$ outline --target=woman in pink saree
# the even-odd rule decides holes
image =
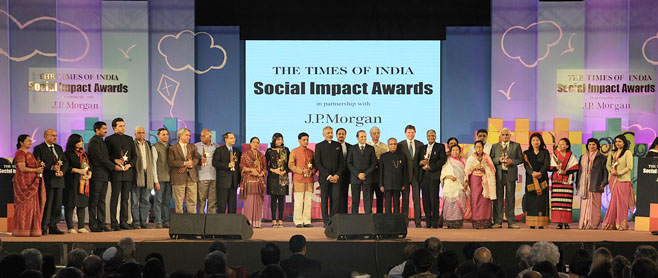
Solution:
[[[495,169],[489,155],[483,152],[485,143],[479,140],[474,143],[474,153],[467,159],[465,171],[466,175],[466,183],[470,186],[470,191],[473,228],[478,229],[489,228],[492,223],[492,200],[496,199],[496,192]]]
[[[608,157],[606,165],[608,171],[610,175],[609,180],[609,186],[611,193],[610,203],[603,222],[603,230],[611,230],[613,229],[622,230],[628,229],[627,221],[629,212],[635,208],[635,199],[633,186],[631,182],[631,174],[633,167],[633,158],[627,142],[623,135],[619,135],[615,137],[615,148]]]
[[[576,183],[578,187],[578,195],[580,198],[580,210],[579,229],[598,229],[601,221],[601,200],[603,189],[608,183],[608,172],[606,166],[606,156],[600,153],[600,144],[598,140],[594,138],[590,138],[587,142],[587,152],[580,157],[579,165],[580,165]]]
[[[241,158],[240,167],[242,176],[240,197],[244,202],[243,213],[252,224],[253,228],[260,228],[263,214],[263,206],[264,194],[266,187],[265,178],[265,174],[267,170],[265,157],[258,149],[260,142],[256,136],[250,139],[250,150],[243,153]]]
[[[42,213],[45,203],[45,187],[41,175],[43,172],[43,165],[29,150],[32,142],[30,136],[23,134],[18,137],[17,150],[14,160],[16,167],[16,173],[14,177],[14,218],[13,235],[25,237],[30,236],[40,237],[42,233],[41,227]]]

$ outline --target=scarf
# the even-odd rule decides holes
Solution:
[[[86,153],[84,149],[85,148],[83,148],[79,150],[75,150],[76,156],[77,154],[80,160],[79,162],[81,166],[84,170],[84,166],[86,163],[87,167],[89,165],[89,161]],[[89,196],[89,180],[87,179],[82,178],[82,175],[81,175],[79,188],[79,192],[80,194],[84,194],[85,196]]]
[[[572,151],[567,151],[563,156],[559,151],[555,150],[551,158],[550,166],[558,170],[560,170],[565,174],[561,174],[556,171],[552,172],[552,179],[553,183],[567,184],[571,184],[573,176],[571,173],[567,174],[567,171],[574,170],[578,170],[578,163],[573,155]]]
[[[496,190],[495,169],[491,160],[488,154],[483,153],[482,161],[478,161],[476,153],[474,153],[466,160],[466,180],[472,173],[482,177],[482,185],[483,187],[482,196],[488,199],[493,200],[497,199]],[[483,166],[484,170],[484,174],[480,170],[476,170],[472,169],[477,166]]]
[[[441,179],[443,182],[443,195],[444,199],[451,201],[457,200],[464,191],[464,187],[465,173],[464,169],[465,165],[464,161],[461,159],[457,159],[450,156],[448,160],[444,165],[441,172]],[[448,176],[454,176],[456,179],[456,181],[446,178]]]
[[[589,152],[581,157],[582,159],[580,165],[581,172],[579,173],[580,177],[578,187],[578,194],[582,199],[586,199],[587,193],[588,191],[589,193],[591,174],[592,166],[598,152],[598,151],[594,152]]]

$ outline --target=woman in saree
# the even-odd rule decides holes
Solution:
[[[579,229],[597,229],[601,221],[601,200],[603,189],[608,183],[608,172],[606,167],[607,157],[600,153],[600,144],[598,140],[594,138],[587,139],[587,153],[581,156],[579,164],[579,171],[577,177],[576,184],[578,187],[578,195],[581,199],[580,210]]]
[[[524,167],[526,175],[525,198],[526,196],[526,223],[532,230],[536,227],[542,229],[549,224],[549,216],[548,212],[549,204],[548,179],[547,173],[550,163],[550,155],[546,148],[543,138],[539,133],[533,133],[530,137],[530,147],[524,153]]]
[[[610,203],[603,222],[603,230],[613,230],[611,229],[623,230],[628,229],[627,221],[629,212],[635,208],[635,199],[633,186],[631,182],[631,174],[633,167],[633,156],[629,148],[628,143],[622,134],[615,137],[614,148],[607,159],[606,167],[610,176],[608,182],[611,194]]]
[[[250,150],[242,154],[240,166],[242,176],[240,197],[244,202],[243,213],[252,224],[253,228],[260,228],[263,214],[262,210],[265,190],[266,189],[265,176],[267,169],[265,156],[258,150],[260,142],[256,136],[250,139]]]
[[[470,194],[473,228],[477,229],[488,228],[492,225],[492,200],[496,199],[496,192],[495,169],[492,161],[488,154],[484,153],[484,147],[485,143],[479,140],[474,143],[474,153],[467,159],[465,168],[466,182],[470,189]]]
[[[13,180],[14,200],[14,217],[13,236],[19,236],[24,237],[31,236],[40,237],[42,234],[41,226],[42,214],[45,204],[45,187],[42,176],[44,164],[29,151],[33,140],[27,134],[23,134],[18,137],[17,148],[14,159],[14,163],[16,166],[16,173]]]
[[[556,149],[551,157],[551,164],[548,170],[552,171],[551,178],[552,183],[551,190],[551,222],[558,222],[557,229],[570,229],[569,225],[572,221],[572,209],[574,186],[573,187],[574,173],[578,171],[579,165],[577,160],[571,151],[571,144],[568,138],[562,138],[558,141]]]
[[[471,206],[467,203],[466,190],[468,189],[468,185],[464,183],[466,175],[465,174],[465,163],[461,158],[461,147],[458,145],[453,145],[450,150],[450,155],[445,164],[443,165],[441,173],[441,184],[443,187],[443,196],[444,200],[443,207],[444,228],[462,228],[465,213],[468,219],[470,211],[467,209]]]
[[[285,200],[285,196],[288,195],[290,182],[289,175],[288,163],[290,152],[288,148],[284,146],[282,133],[275,133],[272,138],[272,141],[270,147],[266,152],[266,161],[268,166],[267,185],[267,192],[271,197],[271,204],[272,226],[274,227],[283,228],[283,216]]]

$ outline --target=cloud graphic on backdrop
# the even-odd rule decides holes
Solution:
[[[190,30],[184,30],[175,35],[168,34],[162,37],[161,38],[158,43],[158,52],[163,56],[168,67],[174,71],[179,71],[190,70],[198,74],[204,74],[213,69],[220,69],[225,66],[227,58],[227,53],[221,45],[215,45],[213,36],[206,32],[194,32]],[[197,36],[202,36],[199,43],[207,43],[209,47],[201,52],[212,51],[215,57],[212,59],[208,59],[210,65],[204,65],[198,69],[188,63],[188,61],[181,61],[185,58],[174,51],[188,49],[194,45],[194,38]],[[189,45],[191,41],[193,45]]]
[[[77,62],[84,58],[88,53],[90,46],[90,42],[86,33],[80,28],[74,24],[51,17],[46,16],[34,18],[24,23],[22,23],[4,10],[0,9],[0,14],[5,15],[9,20],[6,21],[12,22],[17,26],[19,30],[24,30],[32,25],[36,28],[49,30],[50,29],[62,32],[72,30],[79,33],[81,37],[81,44],[84,41],[85,48],[79,56],[71,58],[64,58],[58,56],[57,52],[48,52],[39,50],[37,46],[32,48],[28,46],[25,51],[29,51],[31,52],[21,56],[10,56],[6,49],[0,48],[0,54],[6,56],[13,61],[20,62],[25,61],[37,55],[40,55],[48,57],[56,57],[58,61],[67,62]],[[49,23],[54,24],[52,28],[45,24]],[[5,20],[0,17],[0,22]],[[40,43],[41,39],[36,41]]]
[[[555,46],[561,41],[563,34],[562,28],[555,22],[548,20],[536,22],[526,26],[521,26],[519,25],[510,27],[505,31],[501,37],[500,45],[503,52],[507,57],[514,60],[518,60],[524,66],[529,68],[536,67],[538,63],[548,57],[551,47]],[[546,26],[554,27],[558,30],[559,35],[557,39],[550,43],[545,44],[546,48],[545,52],[539,57],[540,49],[538,52],[538,58],[531,63],[527,62],[520,56],[514,56],[509,53],[505,46],[505,40],[508,35],[513,36],[514,33],[519,32],[525,32],[532,28],[534,31],[530,32],[538,32],[534,29],[540,29],[538,28],[543,25]],[[524,44],[513,44],[507,46],[513,49],[513,46],[522,47]]]
[[[650,59],[647,54],[647,44],[652,41],[656,39],[658,39],[658,32],[657,34],[651,37],[647,38],[644,42],[642,46],[642,54],[645,60],[649,63],[653,65],[658,65],[658,61]],[[652,53],[656,53],[656,51],[655,51],[657,48],[655,44],[653,46],[648,49],[653,50],[655,50],[650,52]]]

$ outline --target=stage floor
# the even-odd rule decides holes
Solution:
[[[570,230],[557,230],[554,223],[547,229],[530,229],[521,223],[521,229],[507,229],[505,223],[502,229],[485,229],[477,230],[471,228],[471,224],[467,223],[463,229],[437,229],[415,228],[412,223],[409,227],[405,241],[421,242],[430,237],[437,237],[446,242],[468,242],[472,241],[485,242],[534,242],[542,240],[557,242],[658,242],[658,236],[654,236],[650,233],[630,230],[625,231],[595,230],[579,230],[572,227],[577,227],[577,223],[572,223]],[[138,230],[124,230],[116,232],[110,232],[79,234],[50,235],[39,237],[14,237],[5,233],[0,234],[3,242],[67,242],[71,243],[84,242],[117,242],[124,237],[131,237],[136,242],[149,242],[188,241],[186,240],[173,240],[169,238],[168,229],[142,229]],[[314,228],[295,228],[293,224],[288,222],[284,224],[284,228],[271,228],[269,223],[264,223],[265,228],[254,229],[254,235],[249,241],[261,242],[265,241],[274,242],[287,242],[292,235],[303,234],[309,242],[327,242],[336,241],[326,237],[321,223],[314,223]],[[65,232],[65,225],[60,223],[60,229]],[[629,223],[632,229],[633,223]]]

